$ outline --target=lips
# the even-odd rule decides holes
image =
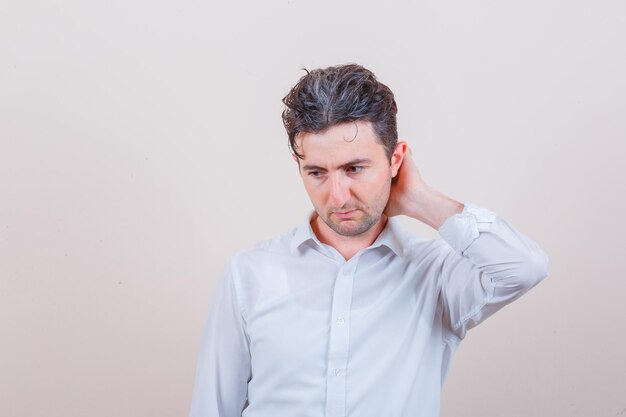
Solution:
[[[350,210],[342,212],[334,212],[333,214],[340,219],[348,219],[354,216],[355,213],[356,215],[357,209],[352,209],[354,210]]]

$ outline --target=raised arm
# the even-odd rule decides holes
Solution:
[[[398,177],[395,181],[386,211],[389,216],[403,214],[421,221],[437,229],[450,248],[442,256],[440,270],[441,287],[440,300],[443,306],[443,319],[454,338],[462,339],[468,330],[481,322],[507,304],[518,298],[548,275],[548,258],[545,252],[533,241],[525,236],[511,224],[491,211],[469,203],[463,204],[437,191],[425,184],[405,144],[399,143],[397,150],[405,156]]]

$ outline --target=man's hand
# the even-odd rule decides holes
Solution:
[[[403,161],[397,175],[392,182],[389,200],[384,213],[390,217],[400,215],[405,215],[416,219],[434,228],[438,229],[449,216],[462,212],[465,205],[448,197],[429,186],[424,182],[412,157],[412,151],[408,147],[408,152],[404,152]]]
[[[404,154],[403,162],[399,169],[397,176],[393,179],[388,203],[385,209],[385,214],[390,217],[400,215],[406,215],[412,217],[411,214],[415,211],[420,199],[420,194],[424,194],[425,189],[427,188],[412,157],[412,150],[405,144],[403,145],[407,148]]]

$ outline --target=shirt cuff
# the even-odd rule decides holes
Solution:
[[[465,203],[463,211],[447,218],[438,230],[443,239],[454,249],[461,254],[466,250],[475,239],[479,237],[480,232],[487,231],[495,220],[496,214],[484,208],[479,207],[472,203]]]

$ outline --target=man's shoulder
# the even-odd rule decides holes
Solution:
[[[274,256],[286,255],[291,253],[291,244],[298,227],[295,227],[290,230],[274,237],[257,242],[237,252],[231,256],[231,261],[236,262],[252,258],[257,260]]]

